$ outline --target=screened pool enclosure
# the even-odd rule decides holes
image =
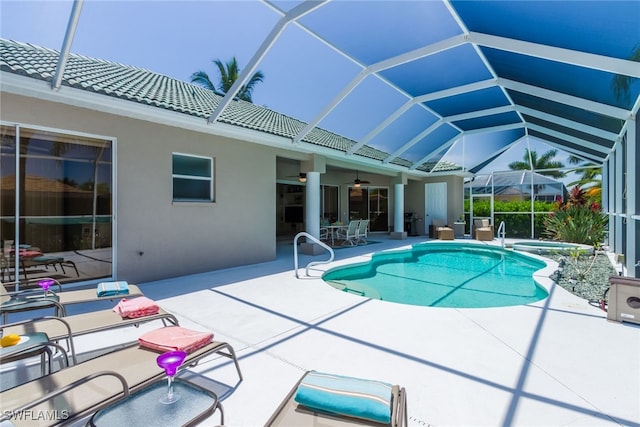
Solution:
[[[560,184],[542,181],[534,164],[515,186],[500,182],[508,177],[505,157],[522,155],[511,150],[519,144],[557,150],[562,160],[572,156],[584,164],[602,168],[602,210],[609,216],[607,243],[613,252],[625,255],[628,275],[639,276],[640,242],[638,122],[640,99],[640,1],[378,1],[102,2],[77,0],[73,2],[53,2],[42,7],[65,8],[64,21],[51,19],[44,25],[56,28],[62,43],[54,47],[49,40],[23,40],[46,48],[47,54],[28,54],[32,47],[5,40],[2,45],[2,90],[13,94],[35,93],[39,96],[87,106],[86,91],[106,99],[116,99],[177,114],[165,122],[208,133],[235,137],[281,150],[280,156],[298,160],[313,200],[325,200],[321,188],[327,165],[347,173],[363,170],[375,185],[375,175],[389,177],[376,202],[388,197],[406,202],[373,210],[390,214],[383,226],[402,227],[405,205],[411,203],[409,185],[454,176],[460,183],[492,176],[482,189],[474,184],[458,190],[469,203],[463,214],[472,215],[471,204],[481,204],[490,186],[494,195],[488,216],[510,218],[523,214],[524,234],[539,237],[533,208],[527,212],[495,211],[495,200],[550,201],[565,196]],[[227,59],[234,56],[242,66],[237,79],[223,94],[187,84],[191,73],[211,65],[211,58]],[[94,206],[84,214],[93,233],[111,214],[100,203],[101,192],[83,190]],[[252,103],[237,100],[237,94],[257,70],[266,76],[253,93]],[[307,232],[317,234],[321,216],[352,209],[346,206],[331,206],[306,217]],[[144,16],[151,12],[158,18],[122,22],[116,31],[105,17]],[[13,20],[29,19],[28,5],[15,5],[25,9]],[[27,80],[40,82],[37,90],[26,91]],[[112,61],[96,67],[87,57]],[[371,206],[354,209],[370,216]],[[15,219],[31,216],[26,212],[15,212]],[[118,64],[130,64],[129,75]],[[171,45],[171,60],[164,55]],[[93,158],[95,166],[106,160]],[[30,185],[25,177],[18,185]]]

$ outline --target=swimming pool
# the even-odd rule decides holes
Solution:
[[[533,279],[533,273],[546,266],[544,262],[516,252],[486,245],[453,243],[422,243],[405,250],[375,253],[369,262],[337,267],[326,272],[321,278],[337,289],[366,297],[405,304],[436,307],[481,308],[521,305],[543,300],[549,293]]]
[[[512,248],[515,250],[538,254],[542,254],[557,253],[564,254],[577,249],[590,255],[593,254],[594,248],[588,245],[562,242],[542,241],[523,241],[519,242],[512,243]]]

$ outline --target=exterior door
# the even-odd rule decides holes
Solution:
[[[370,219],[369,230],[373,232],[378,231],[388,231],[388,188],[378,187],[361,187],[359,188],[349,187],[349,220],[366,219]]]
[[[425,184],[425,234],[428,234],[429,226],[432,224],[433,220],[439,220],[446,224],[447,222],[447,185],[446,181],[441,183],[431,183]]]

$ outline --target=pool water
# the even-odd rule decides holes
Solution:
[[[533,273],[544,267],[545,263],[532,257],[496,247],[459,243],[428,243],[415,245],[409,250],[375,253],[370,262],[338,267],[325,272],[322,279],[338,289],[366,297],[406,304],[435,307],[480,308],[521,305],[539,301],[547,297],[549,293],[533,279]]]

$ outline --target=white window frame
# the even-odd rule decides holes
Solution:
[[[215,202],[214,186],[215,164],[215,160],[213,157],[190,154],[179,152],[172,152],[171,162],[172,166],[172,202],[177,203],[211,203]],[[179,198],[175,198],[174,178],[197,181],[209,181],[209,198],[193,199]],[[210,176],[200,176],[175,174],[173,170],[173,161],[175,156],[177,156],[208,160],[210,163]]]

